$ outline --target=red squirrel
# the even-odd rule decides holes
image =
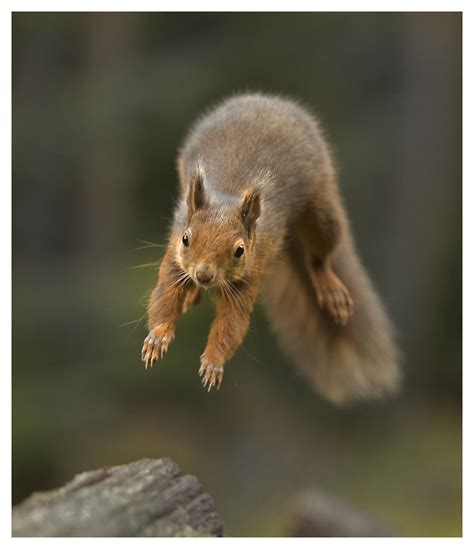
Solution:
[[[175,211],[167,249],[160,266],[157,284],[150,296],[148,308],[149,332],[141,349],[146,368],[165,354],[174,338],[175,325],[179,316],[199,301],[201,291],[212,289],[216,303],[216,315],[211,327],[206,347],[201,356],[199,373],[207,390],[221,386],[225,364],[243,341],[257,296],[261,294],[268,317],[284,349],[316,391],[336,403],[362,398],[380,397],[396,390],[399,384],[398,352],[389,319],[356,253],[347,216],[340,198],[335,170],[329,148],[316,119],[292,100],[258,93],[230,97],[203,116],[191,128],[178,155],[180,198]]]

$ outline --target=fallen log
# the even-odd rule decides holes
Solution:
[[[63,487],[52,491],[35,493],[13,509],[12,532],[14,536],[36,537],[41,536],[125,536],[129,537],[142,536],[178,537],[183,536],[222,536],[223,525],[215,510],[211,496],[204,492],[200,482],[192,475],[182,475],[177,465],[168,458],[160,459],[145,459],[129,464],[105,468],[80,474]]]

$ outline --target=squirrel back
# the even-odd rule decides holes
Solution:
[[[262,210],[257,223],[257,237],[262,236],[267,246],[271,239],[278,240],[281,245],[289,223],[304,209],[314,194],[315,173],[324,174],[333,171],[330,155],[317,121],[294,102],[284,98],[259,94],[250,94],[231,97],[200,117],[190,130],[180,150],[178,165],[183,203],[187,193],[190,176],[198,163],[203,172],[205,189],[208,195],[220,208],[224,209],[238,202],[243,192],[254,189],[260,193]]]

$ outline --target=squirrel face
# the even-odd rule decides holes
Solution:
[[[176,259],[181,269],[188,274],[197,285],[207,288],[243,278],[252,268],[254,256],[254,246],[255,224],[260,212],[260,198],[258,192],[250,191],[243,194],[240,204],[233,210],[223,212],[220,207],[209,202],[205,194],[202,177],[198,176],[191,181],[187,197],[188,213],[188,224],[184,231],[176,236]]]

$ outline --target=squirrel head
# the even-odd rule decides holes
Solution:
[[[198,173],[190,182],[187,198],[188,215],[186,228],[178,236],[176,246],[176,259],[181,269],[188,274],[197,285],[207,288],[220,285],[243,278],[252,270],[255,254],[254,246],[256,222],[260,214],[260,194],[254,189],[244,192],[238,205],[226,211],[209,201],[205,191],[202,174]]]

